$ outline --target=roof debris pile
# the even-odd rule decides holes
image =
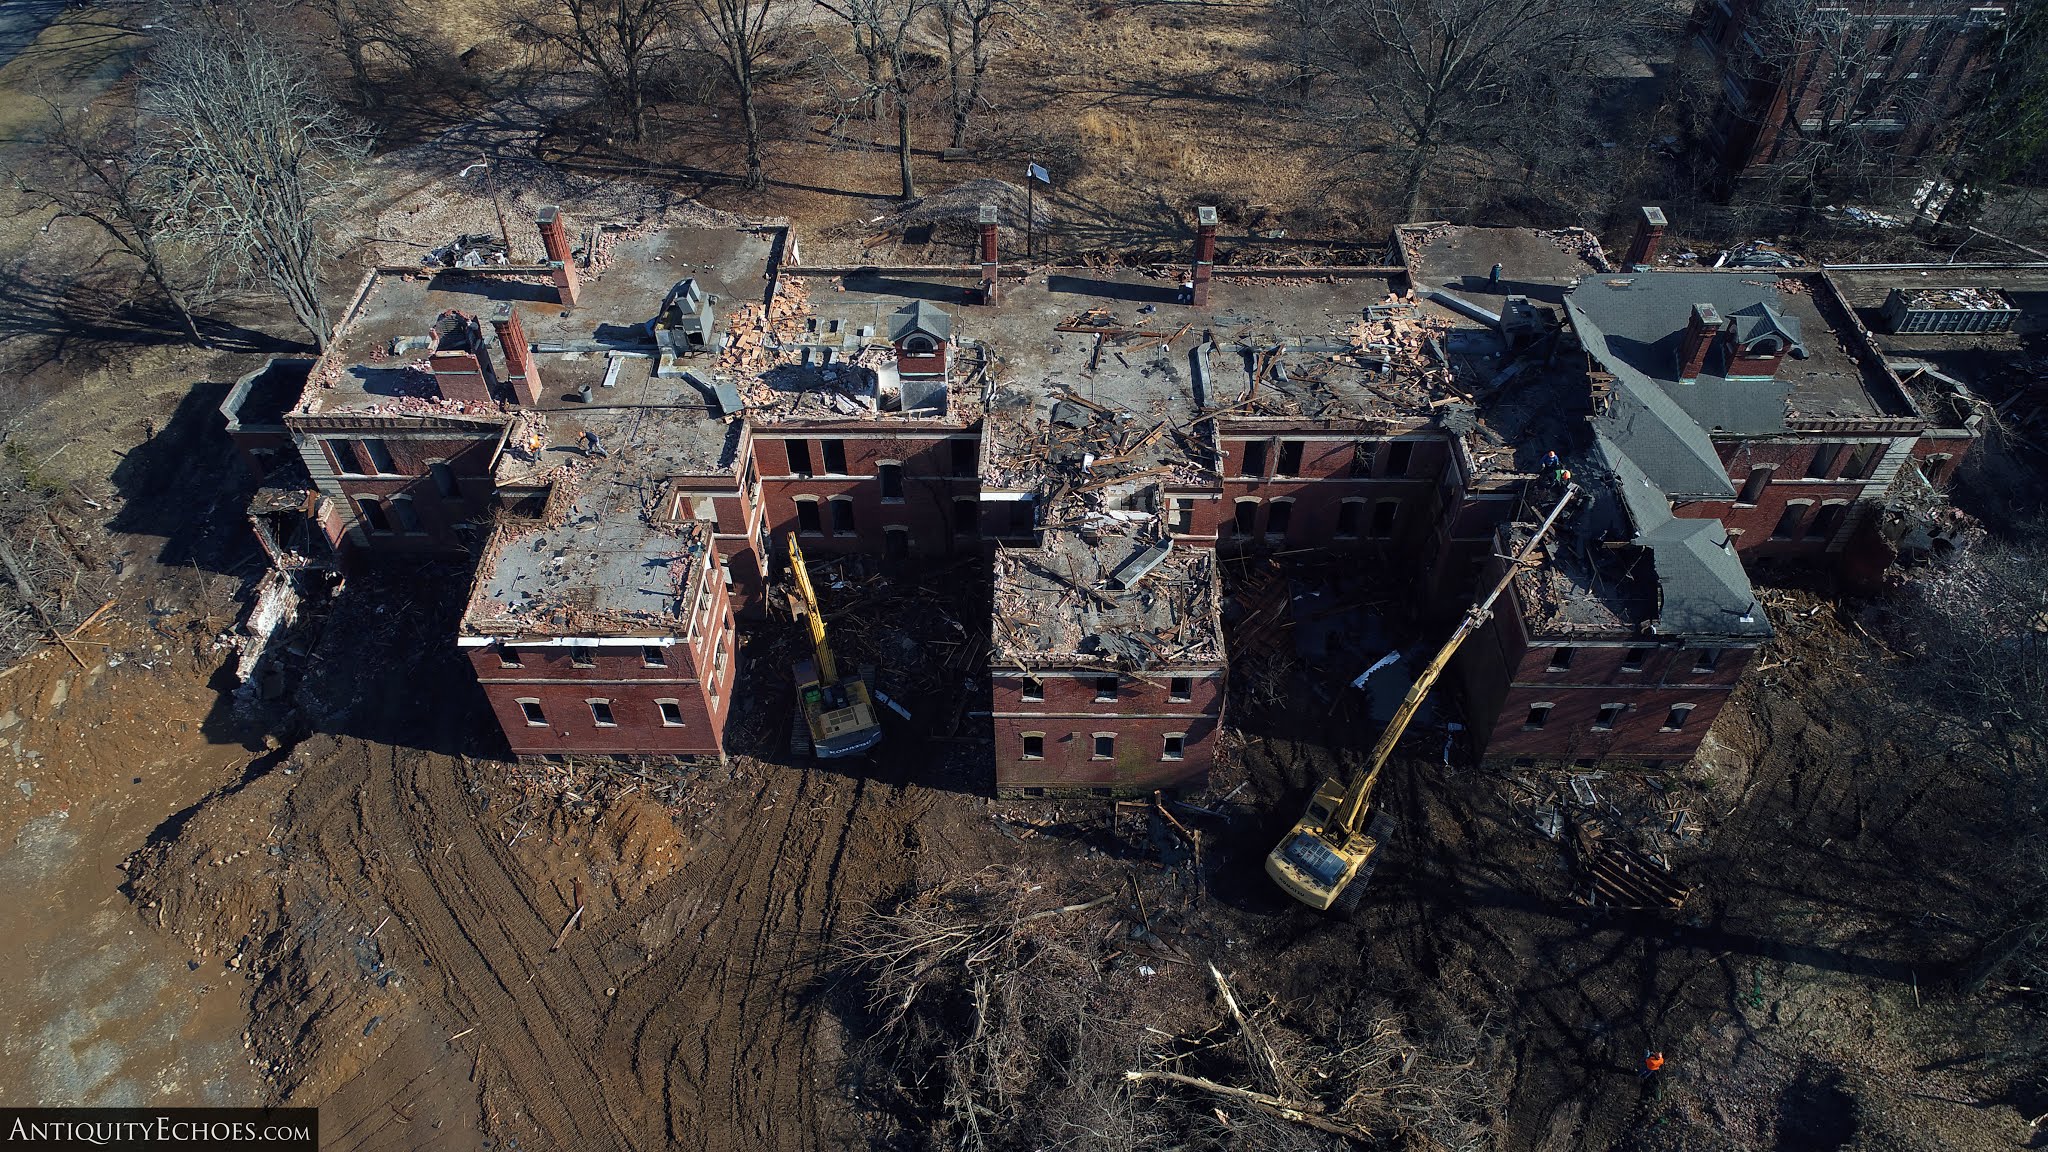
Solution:
[[[1033,550],[998,549],[995,567],[993,663],[1021,668],[1082,666],[1136,671],[1192,663],[1219,663],[1223,660],[1220,581],[1213,553],[1193,548],[1175,548],[1157,522],[1090,531],[1048,530],[1044,548]]]
[[[714,367],[720,379],[737,379],[750,418],[759,421],[903,418],[972,422],[980,409],[973,396],[982,366],[978,356],[961,372],[959,349],[953,349],[945,379],[906,379],[899,375],[896,342],[905,314],[913,314],[938,331],[938,339],[951,341],[951,317],[926,301],[901,309],[882,299],[837,299],[829,310],[818,309],[803,278],[785,277],[769,305],[748,304],[732,309]]]

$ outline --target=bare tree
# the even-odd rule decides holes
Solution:
[[[702,51],[719,59],[734,90],[743,131],[746,156],[746,188],[758,191],[765,183],[762,155],[762,133],[758,113],[758,88],[766,60],[777,50],[785,25],[783,0],[691,0],[685,23],[692,41]]]
[[[1757,49],[1730,53],[1716,85],[1776,94],[1770,118],[1757,125],[1764,146],[1754,171],[1812,205],[1846,178],[1894,176],[1926,146],[1955,131],[1952,119],[1960,112],[1960,78],[1941,63],[1952,51],[1957,30],[1938,20],[1909,42],[1904,27],[1874,28],[1878,18],[1853,14],[1848,8],[1788,0],[1761,0],[1748,19],[1745,41]]]
[[[1926,742],[1994,770],[2003,779],[2010,806],[2011,843],[1985,846],[1998,854],[2007,882],[1999,887],[2004,909],[1998,920],[1980,930],[1978,947],[1958,965],[1958,983],[1972,991],[2019,953],[2048,937],[2048,857],[2038,836],[2023,831],[2048,801],[2048,588],[2039,575],[2048,565],[2048,524],[2022,524],[2009,537],[1967,539],[1959,552],[1908,583],[1892,613],[1913,659],[1902,667],[1892,696],[1911,705]]]
[[[382,90],[371,73],[372,62],[381,55],[411,62],[417,57],[423,34],[418,17],[407,0],[316,0],[310,6],[332,27],[333,45],[348,65],[353,90],[364,104],[374,106],[382,102]]]
[[[864,67],[865,81],[847,105],[864,105],[877,111],[884,100],[892,107],[896,119],[901,199],[914,200],[917,195],[911,159],[911,122],[914,100],[932,77],[916,45],[915,32],[934,0],[816,0],[820,7],[845,22],[852,34],[854,50]]]
[[[982,102],[982,91],[995,46],[995,36],[1001,23],[1021,16],[1017,0],[934,0],[933,14],[945,46],[949,109],[951,114],[950,148],[965,148],[971,116]]]
[[[324,351],[332,332],[318,277],[328,258],[325,233],[338,187],[365,148],[362,136],[318,90],[306,69],[247,28],[197,26],[173,34],[155,52],[143,89],[152,143],[149,167],[162,178],[167,217],[182,234],[261,272]]]
[[[560,48],[598,78],[607,98],[626,117],[630,139],[637,141],[644,137],[653,70],[673,49],[671,31],[675,23],[675,0],[540,0],[517,14],[514,23],[519,30]]]
[[[91,222],[121,251],[133,258],[168,301],[187,337],[203,346],[184,279],[173,274],[168,253],[176,244],[176,227],[144,151],[135,140],[131,122],[89,117],[85,112],[67,115],[52,105],[41,139],[47,161],[32,176],[18,171],[16,181],[21,190],[56,211],[58,218],[73,217]]]
[[[1421,213],[1425,188],[1441,161],[1450,151],[1477,141],[1495,142],[1519,124],[1555,114],[1556,108],[1543,100],[1588,74],[1594,46],[1618,24],[1634,0],[1592,3],[1575,0],[1345,0],[1334,15],[1327,50],[1336,55],[1332,71],[1345,80],[1336,118],[1362,141],[1361,151],[1390,151],[1399,157],[1401,213],[1411,221]]]

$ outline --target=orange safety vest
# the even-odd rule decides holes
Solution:
[[[1665,1059],[1662,1053],[1653,1053],[1646,1057],[1644,1063],[1647,1070],[1651,1072],[1657,1072],[1664,1066]]]

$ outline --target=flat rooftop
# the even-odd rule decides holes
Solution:
[[[502,528],[483,554],[460,629],[464,635],[515,637],[524,635],[654,637],[686,635],[694,580],[710,538],[710,526],[694,520],[673,524],[658,520],[664,487],[652,485],[635,470],[597,463],[559,478],[546,521],[529,528]]]
[[[1555,305],[1560,303],[1571,285],[1582,278],[1610,271],[1598,238],[1584,228],[1545,229],[1459,226],[1446,223],[1404,225],[1396,229],[1396,240],[1412,286],[1419,296],[1440,288],[1498,315],[1508,295],[1520,295]],[[1491,282],[1491,269],[1497,262],[1503,269],[1498,283]]]
[[[1585,280],[1571,295],[1572,305],[1598,332],[1581,331],[1581,339],[1614,371],[1628,370],[1657,385],[1705,431],[1739,435],[1763,435],[1785,431],[1787,418],[1911,417],[1917,413],[1880,366],[1852,350],[1848,317],[1815,272],[1728,271],[1680,271],[1606,275]],[[1677,383],[1678,353],[1694,303],[1711,303],[1725,319],[1760,304],[1797,323],[1800,349],[1784,359],[1774,381],[1730,380],[1715,373],[1718,357],[1711,358],[1695,384]]]
[[[338,329],[334,343],[316,366],[295,410],[299,413],[463,414],[439,398],[426,364],[428,334],[443,311],[454,310],[479,317],[487,334],[498,304],[513,303],[537,358],[544,387],[543,410],[575,405],[581,387],[602,388],[616,353],[647,356],[646,367],[652,372],[656,347],[651,325],[673,286],[694,277],[704,292],[715,297],[716,333],[727,333],[733,316],[759,312],[768,287],[767,276],[776,233],[771,230],[674,227],[648,232],[604,228],[598,235],[599,268],[582,270],[578,307],[563,310],[545,269],[379,268]],[[485,336],[502,377],[504,365],[494,339]],[[711,363],[708,355],[685,357],[685,362]]]
[[[1644,548],[1610,548],[1609,543],[1629,540],[1631,533],[1615,492],[1590,466],[1597,457],[1566,460],[1585,491],[1540,549],[1540,561],[1516,574],[1515,589],[1531,634],[1556,635],[1636,633],[1643,622],[1656,616],[1659,588],[1651,554]],[[1533,520],[1503,524],[1501,546],[1508,555],[1526,543],[1548,508],[1532,508]],[[1554,493],[1538,502],[1546,504],[1555,500]]]
[[[1168,542],[1157,519],[1134,525],[1103,517],[1098,527],[1083,530],[1047,529],[1040,549],[998,549],[995,562],[992,665],[1031,668],[1083,666],[1137,671],[1219,663],[1223,660],[1220,581],[1213,550],[1176,546],[1160,551]]]
[[[613,387],[595,389],[592,403],[568,402],[540,409],[519,411],[495,467],[495,482],[506,487],[528,487],[545,484],[565,467],[590,462],[588,433],[595,433],[613,468],[636,469],[651,480],[677,476],[732,476],[736,472],[742,435],[741,421],[726,417],[714,393],[691,378],[654,376],[652,357],[626,357]]]
[[[2048,267],[1957,265],[1937,268],[1896,267],[1828,269],[1828,274],[1879,350],[1904,378],[1912,371],[1900,362],[1920,361],[1972,388],[1995,384],[2004,376],[2025,370],[2024,359],[2048,354]],[[1911,293],[1940,289],[1995,290],[2019,313],[2008,331],[1975,333],[1889,332],[1881,311],[1894,288]]]

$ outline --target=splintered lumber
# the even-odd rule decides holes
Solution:
[[[1593,884],[1591,902],[1594,906],[1634,910],[1679,910],[1690,896],[1691,890],[1678,885],[1664,868],[1633,850],[1618,845],[1608,845],[1600,848],[1593,854],[1587,868]]]
[[[1328,1119],[1317,1114],[1325,1110],[1320,1103],[1290,1100],[1225,1085],[1202,1078],[1164,1071],[1131,1070],[1124,1073],[1125,1082],[1164,1081],[1185,1086],[1251,1105],[1274,1116],[1328,1133],[1367,1144],[1374,1142],[1373,1133],[1356,1126]]]
[[[1212,961],[1207,966],[1225,1007],[1275,1087],[1285,1087],[1291,1082],[1284,1074],[1273,1051],[1266,1045],[1240,1007],[1224,976]]]
[[[580,920],[586,906],[579,904],[556,937],[549,952],[559,952],[567,936]]]

